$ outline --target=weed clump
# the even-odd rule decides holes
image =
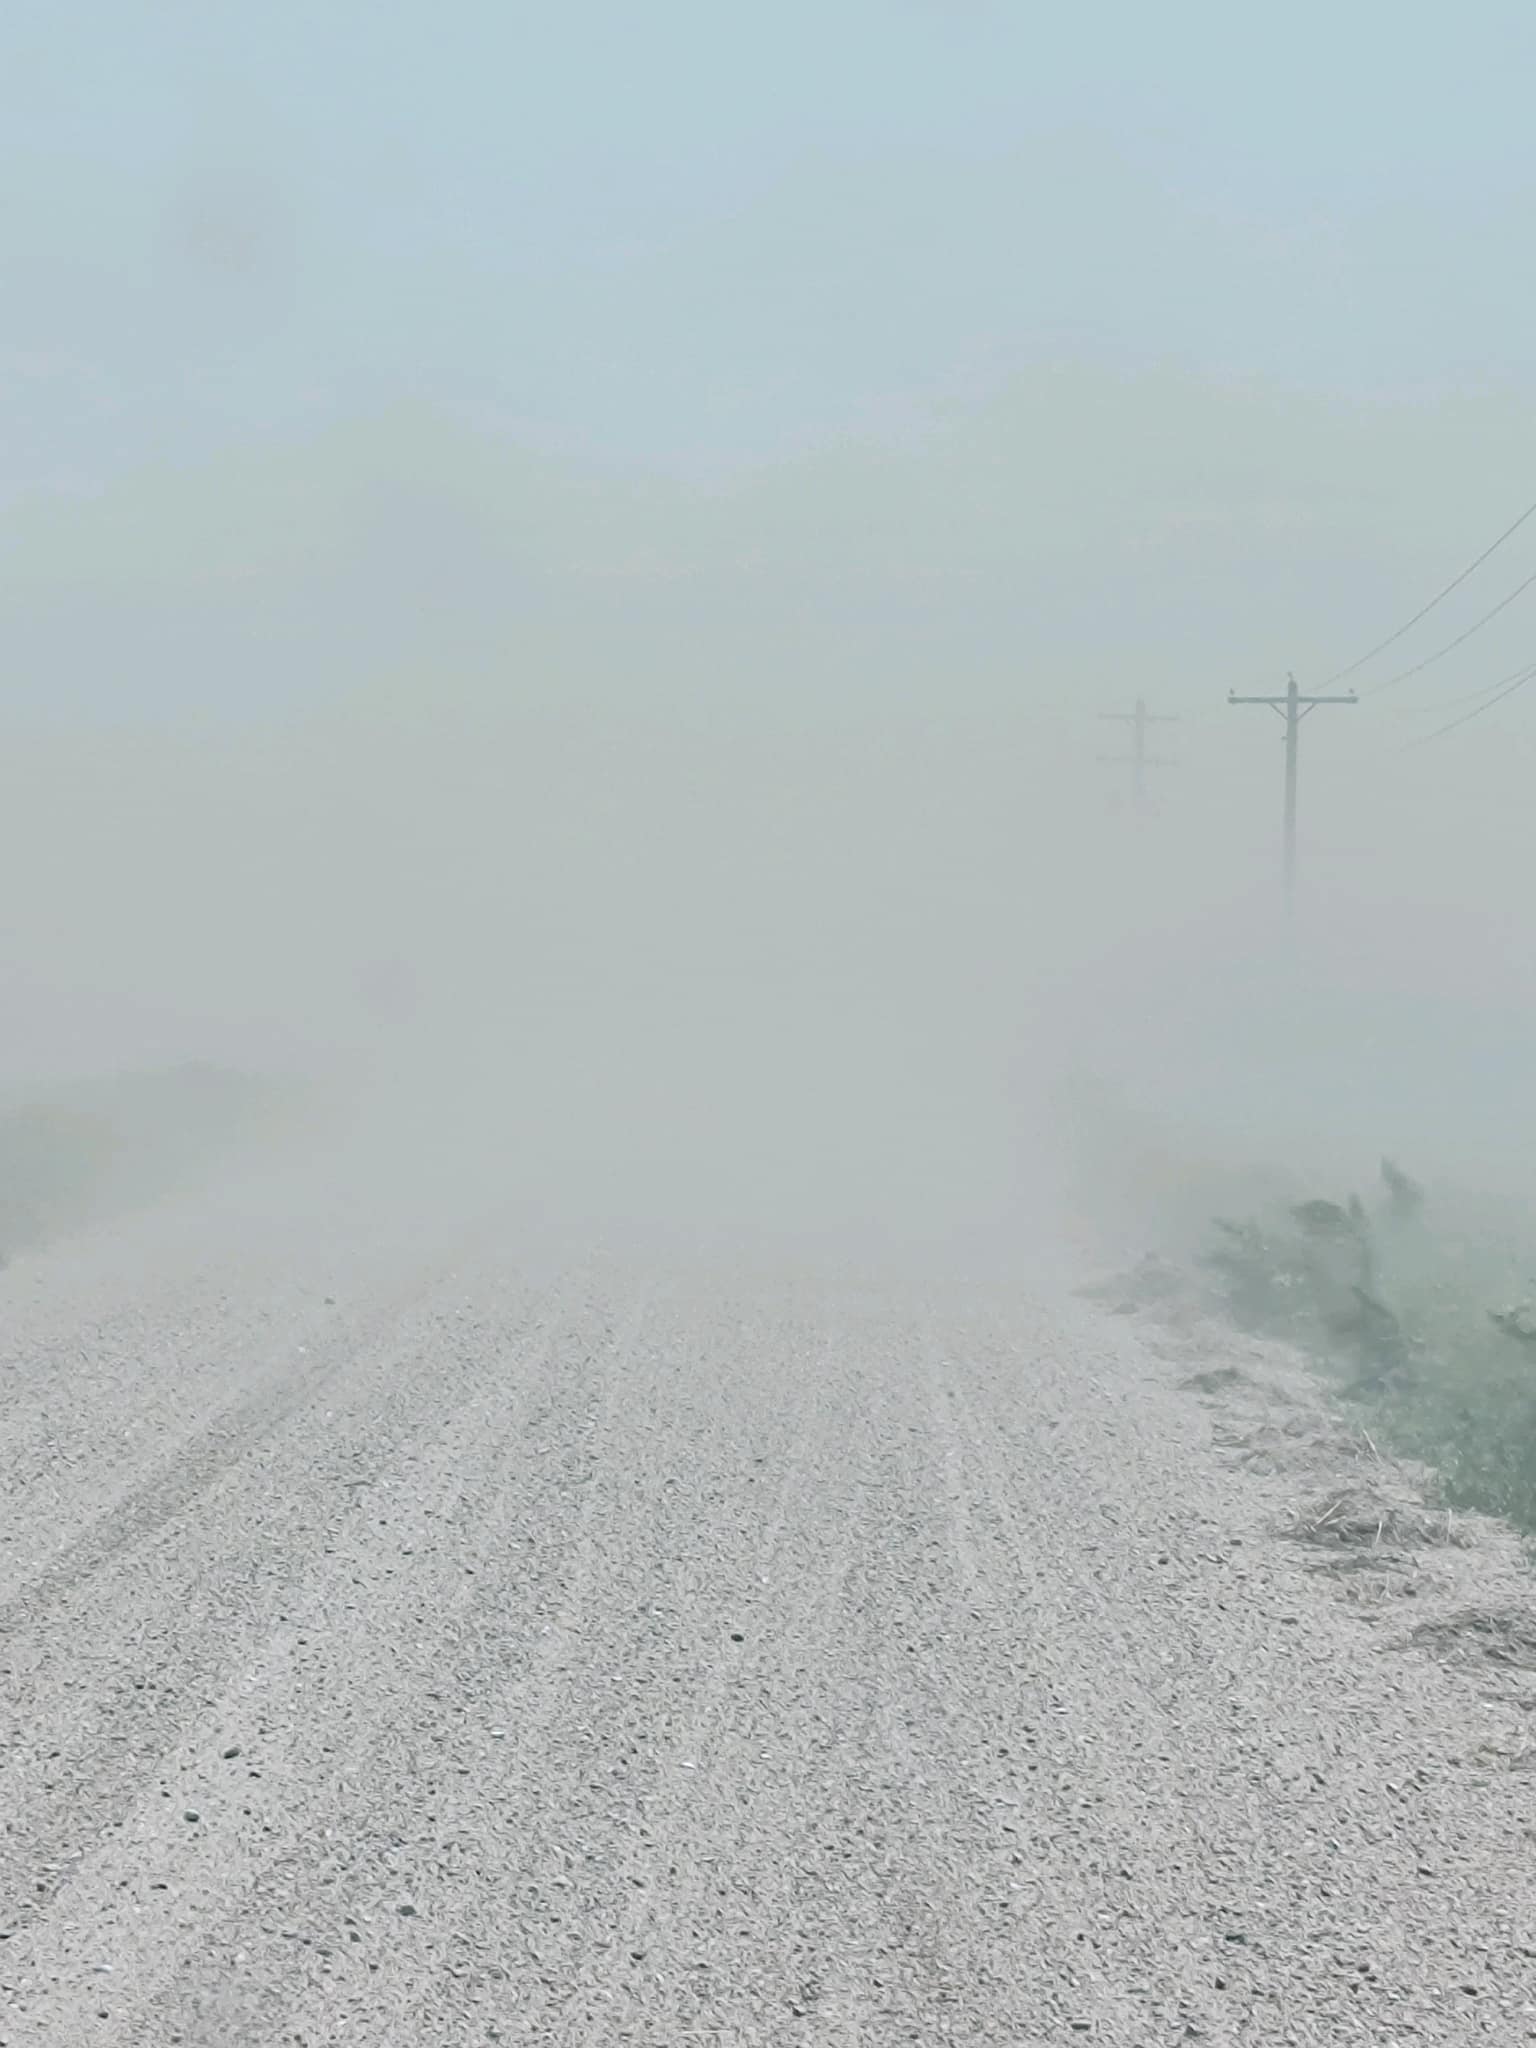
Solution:
[[[1382,1161],[1376,1200],[1294,1199],[1250,1217],[1215,1217],[1198,1261],[1207,1288],[1228,1318],[1255,1335],[1283,1340],[1326,1364],[1342,1394],[1394,1452],[1437,1469],[1447,1502],[1503,1517],[1528,1531],[1536,1531],[1536,1309],[1531,1276],[1536,1267],[1536,1224],[1510,1206],[1480,1205],[1429,1193],[1391,1160]]]

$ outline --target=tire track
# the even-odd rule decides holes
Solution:
[[[221,1411],[177,1446],[176,1452],[126,1497],[92,1521],[45,1565],[0,1602],[0,1640],[38,1622],[49,1608],[80,1587],[82,1583],[179,1520],[233,1468],[260,1451],[296,1417],[321,1397],[338,1376],[355,1367],[358,1354],[393,1330],[406,1310],[425,1292],[442,1283],[445,1268],[416,1278],[370,1315],[361,1327],[337,1331],[320,1344],[321,1324],[304,1327],[275,1349],[279,1361],[302,1356],[304,1363],[271,1378],[271,1354],[256,1367],[265,1383],[244,1399]]]
[[[288,1600],[281,1625],[252,1641],[244,1670],[226,1674],[224,1695],[166,1753],[172,1799],[139,1796],[120,1839],[94,1855],[27,1959],[37,1977],[60,1984],[38,2008],[62,2040],[89,2018],[95,2042],[261,2039],[303,1991],[292,1945],[269,1948],[260,1930],[345,1882],[355,1916],[391,1917],[386,1853],[395,1829],[372,1818],[353,1838],[342,1824],[358,1783],[395,1761],[402,1783],[444,1802],[475,1724],[495,1723],[503,1706],[485,1692],[485,1675],[507,1632],[477,1630],[476,1615],[497,1597],[529,1499],[520,1488],[535,1471],[542,1501],[554,1510],[570,1466],[545,1457],[551,1409],[581,1358],[591,1356],[591,1308],[578,1273],[536,1307],[523,1326],[491,1316],[443,1324],[432,1369],[390,1377],[387,1406],[359,1413],[359,1427],[384,1442],[391,1466],[374,1491],[391,1514],[348,1513]],[[85,1932],[126,1887],[139,1900],[138,1940],[115,1949],[113,2025],[98,2022],[78,1964]],[[335,1709],[386,1644],[389,1675],[359,1704]],[[220,1771],[216,1758],[235,1728],[260,1773]],[[294,1817],[315,1796],[325,1797],[332,1818],[321,1842]],[[310,1476],[298,1462],[283,1481],[299,1493]],[[200,1816],[190,1838],[177,1822],[184,1807]],[[158,1893],[141,1882],[146,1869],[167,1874]],[[198,1899],[198,1919],[188,1922],[181,1901]],[[341,1938],[322,1913],[320,1935]]]
[[[331,1359],[321,1379],[306,1379],[312,1400],[326,1390],[337,1403],[323,1438],[326,1478],[319,1493],[285,1493],[271,1470],[283,1444],[313,1454],[304,1434],[310,1406],[301,1400],[211,1475],[188,1519],[145,1531],[128,1551],[104,1555],[34,1611],[25,1637],[13,1630],[7,1646],[7,1691],[16,1722],[0,1771],[0,1805],[11,1825],[0,1844],[0,1876],[10,1897],[21,1899],[12,1927],[24,1928],[48,1912],[88,1865],[95,1843],[125,1830],[133,1810],[169,1778],[165,1762],[184,1745],[228,1675],[269,1635],[292,1638],[305,1576],[354,1529],[377,1517],[378,1490],[390,1464],[420,1431],[419,1405],[388,1419],[390,1398],[403,1386],[418,1403],[425,1379],[408,1368],[453,1342],[457,1317],[442,1295],[453,1275],[439,1268],[436,1289],[395,1322],[391,1341]],[[90,1681],[82,1685],[70,1610],[88,1603],[95,1613]],[[108,1619],[100,1618],[103,1580],[115,1581]],[[390,1328],[388,1313],[369,1319],[368,1331]],[[552,1312],[536,1295],[532,1316]],[[209,1550],[220,1559],[218,1571],[208,1571]]]

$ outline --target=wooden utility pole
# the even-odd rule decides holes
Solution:
[[[1099,714],[1106,721],[1128,724],[1131,728],[1131,753],[1127,756],[1105,756],[1100,758],[1118,765],[1130,765],[1132,772],[1134,801],[1138,810],[1145,808],[1145,772],[1148,766],[1172,766],[1171,761],[1149,755],[1147,751],[1147,732],[1150,725],[1178,722],[1174,716],[1150,713],[1143,699],[1138,698],[1132,712]]]
[[[1302,696],[1294,675],[1290,675],[1284,696],[1241,696],[1229,691],[1229,704],[1255,704],[1267,706],[1277,711],[1285,722],[1285,783],[1283,825],[1283,868],[1285,901],[1288,912],[1294,907],[1297,857],[1297,819],[1299,728],[1303,719],[1318,706],[1358,703],[1355,692],[1340,696]]]

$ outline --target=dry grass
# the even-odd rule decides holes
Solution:
[[[1310,1573],[1326,1580],[1335,1594],[1359,1619],[1374,1621],[1383,1609],[1403,1599],[1417,1597],[1427,1589],[1432,1590],[1415,1554],[1373,1549],[1326,1554],[1307,1568]]]
[[[1219,1422],[1213,1430],[1213,1441],[1243,1467],[1262,1473],[1308,1476],[1320,1484],[1327,1477],[1380,1464],[1375,1444],[1364,1431],[1354,1429],[1317,1410],[1294,1410],[1279,1417],[1269,1416],[1253,1423]]]
[[[1411,1633],[1410,1642],[1442,1662],[1489,1665],[1508,1670],[1536,1670],[1536,1614],[1522,1609],[1492,1609],[1471,1608],[1422,1624]]]
[[[1434,1546],[1465,1545],[1469,1539],[1450,1510],[1432,1509],[1405,1492],[1367,1484],[1347,1484],[1335,1488],[1293,1515],[1284,1531],[1292,1540],[1342,1550],[1401,1551]]]

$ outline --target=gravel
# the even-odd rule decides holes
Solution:
[[[1506,1611],[1525,1585],[1497,1537],[1433,1553],[1410,1611],[1349,1601],[1277,1527],[1320,1488],[1240,1465],[1213,1436],[1226,1382],[1190,1389],[1191,1343],[1169,1349],[1057,1287],[966,1286],[789,1265],[567,1251],[516,1219],[420,1222],[334,1183],[273,1178],[198,1209],[166,1210],[18,1266],[4,1277],[0,1531],[0,2044],[236,2048],[236,2044],[821,2044],[1504,2043],[1536,2039],[1536,1788],[1523,1674],[1414,1648],[1410,1627],[1444,1613]]]

